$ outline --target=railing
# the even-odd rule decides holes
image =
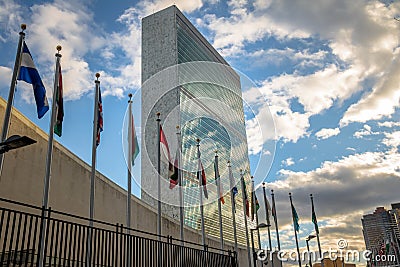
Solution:
[[[237,259],[236,252],[221,250],[217,248],[205,247],[195,243],[175,239],[170,236],[162,236],[138,230],[126,228],[122,225],[93,220],[93,227],[89,226],[89,220],[83,217],[34,206],[18,202],[0,198],[0,266],[38,266],[41,258],[43,266],[135,266],[139,267],[152,266],[181,267],[179,266],[237,267]]]

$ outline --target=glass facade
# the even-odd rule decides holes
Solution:
[[[247,191],[251,188],[250,183],[249,166],[244,116],[239,76],[234,72],[215,65],[215,76],[209,79],[220,81],[215,83],[196,82],[184,84],[179,88],[180,106],[180,119],[181,123],[183,182],[185,189],[185,224],[196,229],[201,229],[198,182],[196,174],[197,166],[197,155],[196,138],[201,140],[200,147],[202,163],[205,169],[210,202],[205,201],[204,212],[206,234],[219,238],[218,212],[217,191],[215,180],[214,165],[215,150],[218,152],[220,179],[225,202],[222,206],[222,215],[224,239],[234,243],[230,193],[227,161],[231,161],[232,171],[240,193],[236,197],[236,215],[238,242],[242,245],[246,244],[243,210],[243,204],[239,180],[240,169],[244,170],[244,177],[247,184]],[[202,61],[211,62],[227,65],[220,55],[193,30],[193,26],[188,25],[186,20],[177,15],[176,20],[178,63],[182,64],[190,62]],[[209,65],[195,64],[185,68],[178,74],[182,80],[192,77],[197,73],[204,72],[203,66],[207,68],[205,72],[210,73],[209,68],[214,67]],[[250,192],[246,193],[250,197]]]

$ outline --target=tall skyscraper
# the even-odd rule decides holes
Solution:
[[[377,207],[375,211],[371,214],[364,215],[362,219],[363,232],[365,244],[367,249],[373,252],[373,255],[383,254],[392,255],[396,255],[396,259],[398,262],[400,256],[399,247],[399,241],[400,243],[399,234],[400,234],[398,224],[396,220],[395,209],[387,210],[383,207]]]
[[[233,242],[233,230],[229,192],[228,159],[231,163],[233,173],[239,189],[240,170],[243,170],[249,197],[250,195],[250,172],[247,141],[240,81],[240,77],[180,11],[174,5],[142,19],[142,117],[142,139],[141,174],[142,200],[156,207],[157,173],[157,130],[156,113],[161,112],[161,122],[168,141],[171,157],[174,158],[178,145],[175,125],[180,125],[180,149],[182,154],[181,165],[182,169],[185,206],[185,225],[200,230],[199,189],[196,174],[198,167],[196,138],[200,139],[201,160],[205,171],[207,182],[208,199],[204,199],[205,232],[210,236],[219,237],[217,201],[218,197],[214,175],[214,153],[218,150],[219,168],[225,203],[222,207],[222,215],[224,239]],[[162,210],[164,215],[179,219],[178,189],[169,189],[168,164],[163,161],[161,168],[162,181],[161,190]],[[238,241],[241,245],[246,245],[241,193],[236,196],[236,214]]]

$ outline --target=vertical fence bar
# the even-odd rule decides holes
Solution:
[[[52,224],[51,225],[50,243],[50,247],[49,250],[50,250],[49,255],[49,263],[51,264],[52,259],[54,254],[54,250],[52,249],[54,249],[53,244],[54,246],[54,234],[55,226],[54,228],[55,222],[53,219],[51,222],[48,222],[48,225]]]
[[[59,237],[60,223],[57,219],[57,221],[54,221],[55,226],[52,226],[56,228],[55,239],[55,246],[53,256],[53,260],[54,266],[56,266],[57,260],[57,254],[59,242]]]
[[[34,216],[35,220],[33,236],[32,250],[31,265],[33,266],[35,262],[35,258],[36,252],[35,247],[36,249],[36,244],[37,230],[39,218],[38,216]]]
[[[45,242],[42,244],[40,245],[44,246],[43,251],[43,257],[42,259],[44,263],[43,266],[45,266],[47,261],[46,258],[47,260],[46,254],[47,256],[48,239],[49,233],[49,228],[50,226],[48,221],[51,215],[51,207],[49,207],[47,214],[48,215],[44,217],[44,225],[46,225],[45,232]]]
[[[8,211],[6,223],[5,234],[4,233],[3,248],[2,250],[3,252],[1,256],[1,260],[0,263],[3,264],[4,262],[4,258],[6,250],[6,246],[8,238],[8,233],[10,218],[10,211]]]
[[[68,249],[67,262],[67,266],[71,266],[71,261],[72,249],[73,241],[72,241],[74,237],[73,233],[73,229],[74,225],[71,223],[69,223],[69,236]]]
[[[29,261],[30,242],[31,238],[32,226],[33,216],[31,215],[29,215],[29,219],[28,234],[26,245],[27,251],[27,253],[24,266],[27,267],[27,265]]]
[[[72,266],[75,266],[76,256],[76,244],[77,238],[78,234],[77,236],[77,231],[78,225],[74,223],[72,226],[73,226],[73,241],[74,239],[72,246],[72,255],[71,253],[72,259]]]
[[[20,239],[21,224],[22,218],[22,213],[18,212],[18,223],[16,237],[16,242],[14,251],[13,256],[13,262],[12,260],[13,265],[14,267],[17,260],[18,248],[18,247]]]
[[[25,213],[24,215],[24,223],[22,233],[22,238],[20,247],[19,252],[20,250],[20,257],[18,262],[18,266],[20,266],[22,265],[22,261],[24,254],[24,250],[26,237],[26,233],[27,219],[28,217]],[[0,232],[2,228],[0,226]]]
[[[64,223],[62,220],[61,223],[60,238],[59,245],[60,243],[60,247],[58,255],[58,265],[61,266],[62,254],[62,246],[61,244],[63,243],[64,237],[63,238],[64,232]]]

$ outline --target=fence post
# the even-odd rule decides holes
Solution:
[[[44,251],[43,250],[44,242],[44,238],[45,220],[45,210],[46,212],[45,206],[42,206],[41,211],[41,219],[39,235],[38,249],[36,250],[38,251],[37,258],[36,266],[39,267],[43,266],[43,260],[44,254],[43,256]]]

